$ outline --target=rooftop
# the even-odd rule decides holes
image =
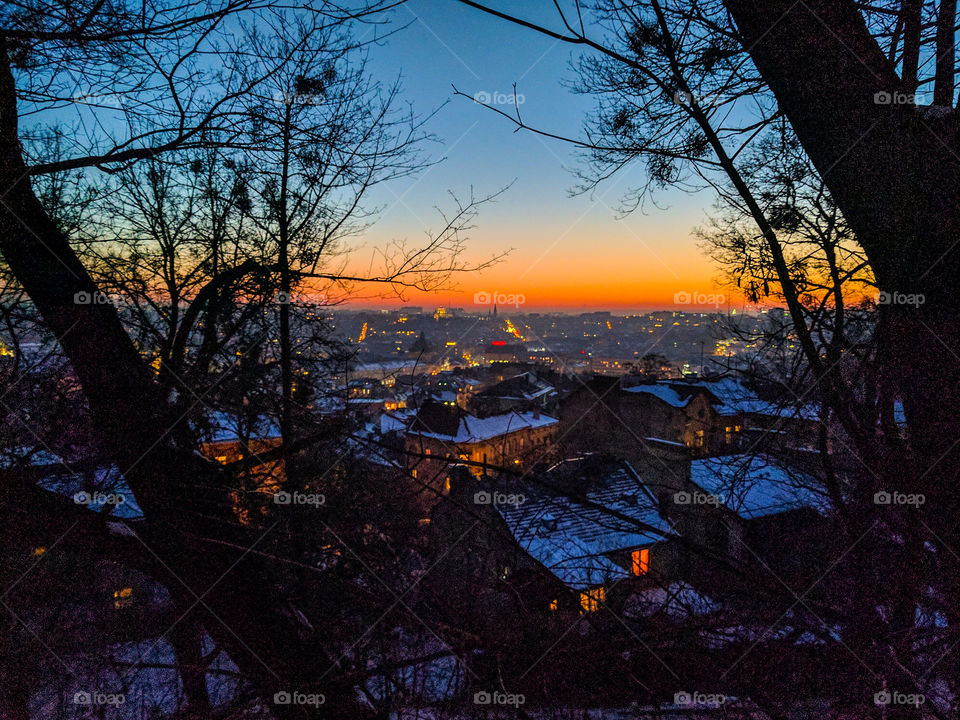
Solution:
[[[518,543],[536,560],[571,588],[579,589],[595,586],[616,578],[628,576],[628,571],[608,558],[607,554],[651,545],[674,533],[672,528],[659,514],[656,501],[629,463],[616,461],[598,469],[594,484],[585,492],[581,502],[561,496],[540,496],[517,506],[497,506]]]

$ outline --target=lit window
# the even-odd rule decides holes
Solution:
[[[449,492],[451,488],[451,482],[449,476],[445,478],[444,485],[444,492]]]
[[[643,548],[641,549],[637,549],[632,552],[632,570],[634,576],[639,576],[647,574],[649,567],[649,548]]]
[[[114,605],[116,609],[120,609],[128,607],[132,604],[132,587],[127,587],[113,593],[114,601]]]
[[[581,607],[584,612],[593,612],[598,611],[605,598],[605,588],[601,587],[596,587],[580,593],[580,597]]]
[[[553,599],[549,604],[548,608],[550,611],[554,611],[558,610],[559,604],[559,600],[557,599]]]

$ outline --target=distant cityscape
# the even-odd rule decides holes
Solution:
[[[687,377],[719,372],[741,364],[756,347],[752,341],[742,339],[772,321],[783,322],[783,309],[766,310],[755,313],[711,313],[668,310],[637,314],[618,314],[607,310],[577,314],[526,312],[494,307],[482,312],[460,308],[410,306],[395,310],[340,310],[326,316],[337,336],[354,347],[357,368],[405,360],[444,368],[485,366],[492,363],[515,362],[549,365],[560,372],[596,372],[615,375],[630,373],[657,356],[662,377]],[[730,330],[735,320],[739,333]]]

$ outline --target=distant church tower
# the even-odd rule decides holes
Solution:
[[[493,317],[496,318],[497,316],[497,305],[495,302],[493,310]]]

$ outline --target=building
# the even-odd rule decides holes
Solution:
[[[443,476],[448,465],[463,461],[478,464],[470,466],[470,471],[478,477],[495,471],[478,465],[485,464],[495,467],[523,467],[531,462],[539,462],[547,446],[554,437],[558,423],[555,418],[535,412],[512,412],[480,418],[463,411],[459,406],[427,401],[420,408],[406,432],[406,448],[409,454],[409,467],[414,477],[429,481]]]
[[[555,575],[570,592],[567,598],[551,598],[549,609],[578,609],[583,612],[596,612],[603,603],[621,604],[627,595],[648,588],[648,577],[662,577],[674,563],[675,550],[669,542],[675,531],[659,514],[657,500],[629,463],[622,461],[607,462],[590,457],[561,462],[543,474],[546,488],[569,488],[570,495],[543,493],[518,505],[505,504],[497,507],[518,545],[547,572]],[[614,586],[619,597],[610,596]],[[537,492],[535,485],[529,492]]]
[[[479,416],[493,415],[510,411],[529,411],[538,410],[544,412],[552,410],[557,398],[557,392],[549,383],[539,380],[534,373],[527,371],[495,384],[474,395],[469,408]]]

